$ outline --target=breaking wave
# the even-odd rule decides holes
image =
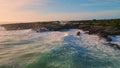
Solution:
[[[45,32],[37,33],[31,30],[32,29],[24,30],[10,31],[6,31],[2,28],[0,26],[0,68],[119,68],[120,66],[120,54],[119,50],[113,49],[113,48],[103,44],[107,42],[105,40],[101,39],[96,35],[90,35],[86,34],[82,31],[77,29],[72,29],[68,31],[64,31],[62,32],[58,31],[50,32]],[[76,34],[79,30],[81,33],[80,37],[79,35],[78,37]],[[118,36],[117,39],[120,39]],[[4,30],[1,30],[2,29]]]

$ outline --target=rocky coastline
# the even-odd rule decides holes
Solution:
[[[107,36],[115,36],[120,35],[120,19],[111,19],[109,20],[92,20],[76,21],[58,21],[42,22],[37,22],[25,23],[9,24],[2,24],[1,26],[5,28],[7,30],[19,30],[28,29],[32,29],[32,30],[37,32],[52,31],[61,31],[67,29],[71,29],[73,28],[82,30],[89,34],[93,34],[97,35],[101,38],[105,39],[105,40],[109,43],[105,44],[115,48],[120,49],[120,45],[111,43],[112,39]],[[80,32],[78,32],[77,35],[80,35]]]
[[[87,27],[78,28],[80,29],[86,32],[86,33],[91,35],[92,34],[98,35],[100,39],[101,39],[101,38],[106,40],[107,43],[104,44],[107,45],[116,49],[119,49],[120,51],[120,44],[110,43],[113,41],[112,38],[108,37],[111,36],[115,36],[120,35],[120,29],[105,29],[101,27],[97,27],[85,26]],[[78,31],[77,36],[79,33]]]

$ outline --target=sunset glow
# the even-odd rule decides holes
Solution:
[[[120,18],[120,1],[118,0],[103,0],[99,1],[93,0],[68,0],[70,1],[66,0],[11,0],[0,0],[0,9],[1,7],[0,16],[0,20],[1,24],[7,22],[22,22],[39,21],[43,21],[60,20],[75,20],[92,19],[107,19]]]

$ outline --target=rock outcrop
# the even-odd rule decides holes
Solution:
[[[81,33],[79,32],[77,32],[77,36],[80,36]]]
[[[105,40],[109,42],[113,40],[107,36],[109,36],[109,35],[113,36],[118,35],[120,35],[120,19],[111,19],[109,20],[92,20],[76,21],[62,21],[64,22],[58,21],[42,22],[37,22],[25,23],[9,24],[4,24],[0,26],[2,26],[7,30],[20,30],[27,29],[31,29],[37,32],[52,31],[59,31],[67,29],[71,29],[75,28],[80,29],[87,32],[89,34],[96,34],[101,38],[107,39]],[[117,44],[116,44],[109,44],[109,46],[118,48],[119,50],[120,48]],[[78,31],[76,35],[78,36],[82,33],[79,32]]]
[[[107,43],[104,45],[107,45],[116,49],[119,49],[120,51],[120,45],[112,43]]]

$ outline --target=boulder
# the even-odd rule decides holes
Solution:
[[[77,32],[77,36],[80,36],[81,33],[79,32]]]

